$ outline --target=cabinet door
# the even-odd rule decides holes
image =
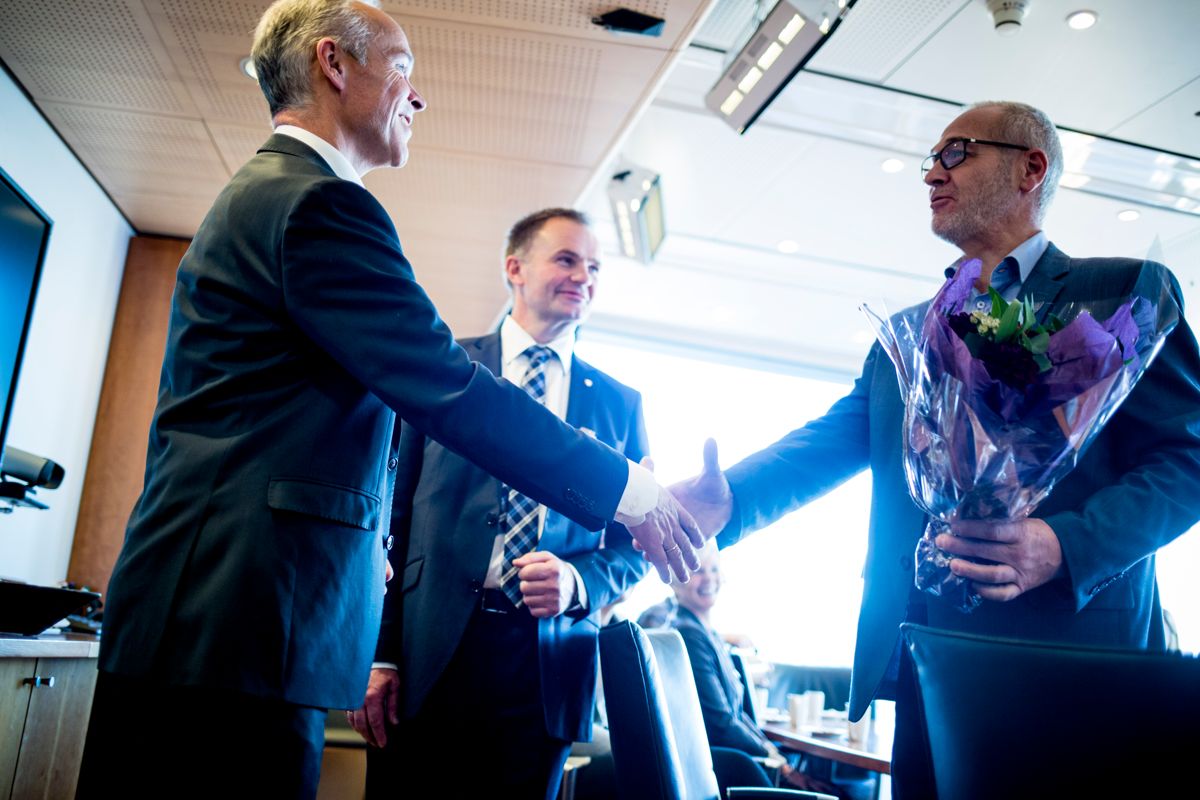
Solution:
[[[50,800],[74,797],[75,793],[97,675],[96,660],[88,658],[61,658],[57,659],[37,659],[36,670],[39,677],[54,677],[54,687],[42,686],[34,687],[29,699],[29,707],[13,789],[13,798],[46,798]]]
[[[0,799],[7,800],[10,796],[26,719],[31,690],[24,680],[34,674],[36,660],[29,658],[0,658]]]

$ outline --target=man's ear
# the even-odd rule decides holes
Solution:
[[[1027,194],[1034,191],[1044,182],[1048,169],[1048,159],[1045,152],[1040,149],[1034,148],[1027,152],[1022,160],[1023,173],[1021,177],[1020,189]]]
[[[509,284],[514,285],[518,285],[523,283],[522,265],[520,259],[514,254],[506,257],[504,268],[505,276]]]
[[[323,75],[339,93],[344,91],[346,83],[344,52],[331,37],[325,37],[316,42],[316,57],[317,65]]]

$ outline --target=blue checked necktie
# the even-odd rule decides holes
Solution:
[[[518,571],[511,562],[534,549],[538,538],[538,502],[505,485],[501,490],[504,509],[501,523],[504,539],[503,568],[501,578],[501,588],[516,608],[522,606],[522,597],[519,586]],[[522,387],[535,401],[544,404],[546,388],[545,364],[556,355],[550,348],[534,344],[522,352],[528,358],[528,366],[522,381]]]

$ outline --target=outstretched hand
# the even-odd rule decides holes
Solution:
[[[706,536],[710,538],[720,532],[728,523],[732,515],[733,497],[729,484],[719,465],[717,443],[710,437],[704,442],[702,471],[696,476],[672,485],[670,491],[684,509],[691,514]]]
[[[673,573],[679,582],[687,583],[691,573],[699,568],[700,562],[696,549],[702,547],[705,541],[704,534],[690,513],[680,505],[669,491],[660,485],[657,505],[640,523],[627,525],[635,548],[643,552],[648,561],[655,567],[663,583],[670,583]],[[648,456],[641,460],[642,465],[653,472],[653,462]]]

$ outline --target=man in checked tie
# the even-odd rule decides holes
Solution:
[[[375,665],[363,709],[351,713],[351,723],[373,746],[368,753],[368,797],[397,797],[421,774],[437,776],[454,796],[555,797],[570,743],[590,740],[597,666],[597,613],[645,575],[647,566],[625,528],[615,523],[596,534],[522,495],[406,425],[400,433],[400,458],[392,526],[396,541],[396,578],[389,587]],[[548,209],[526,216],[510,229],[503,268],[512,296],[512,310],[496,333],[461,342],[471,357],[517,385],[562,418],[638,462],[647,451],[640,395],[573,356],[576,328],[591,303],[600,270],[598,245],[585,216],[571,209]]]

